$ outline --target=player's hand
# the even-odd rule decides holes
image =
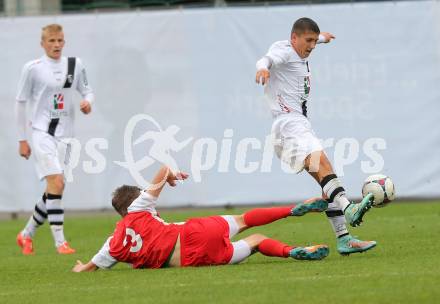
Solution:
[[[83,112],[85,114],[89,114],[91,111],[91,105],[89,101],[85,100],[84,100],[80,102],[80,108],[81,112]]]
[[[270,77],[270,73],[269,70],[265,69],[260,69],[262,70],[258,70],[256,74],[256,83],[264,85],[268,83]]]
[[[25,140],[21,141],[19,141],[19,154],[20,156],[26,158],[24,159],[29,159],[29,158],[31,154],[31,149],[27,141]]]
[[[73,272],[81,272],[85,270],[85,266],[79,259],[78,261],[77,259],[76,264],[72,269]]]
[[[77,259],[76,264],[72,269],[73,272],[92,272],[97,270],[99,268],[91,261],[90,260],[87,264],[83,264],[79,259],[78,261]]]
[[[184,172],[180,172],[180,171],[176,173],[175,176],[176,176],[176,180],[186,180],[189,176],[189,174]]]
[[[179,171],[174,173],[172,170],[169,170],[169,175],[167,179],[168,184],[173,187],[176,186],[176,180],[181,181],[185,180],[190,176],[187,173]]]
[[[321,35],[325,38],[324,39],[323,43],[328,43],[332,41],[332,40],[336,38],[334,35],[328,32],[321,32],[320,35]]]

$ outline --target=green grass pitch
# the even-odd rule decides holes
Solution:
[[[88,261],[112,231],[118,217],[106,215],[79,217],[67,216],[66,233],[73,247],[79,252],[70,256],[60,256],[56,254],[47,224],[38,231],[34,244],[36,256],[22,256],[15,242],[15,236],[24,224],[25,219],[0,221],[0,303],[210,303],[415,303],[440,303],[440,202],[414,202],[410,203],[395,203],[385,208],[371,210],[366,216],[362,228],[351,228],[352,234],[364,239],[372,239],[378,241],[378,246],[369,252],[342,257],[337,253],[331,228],[324,214],[311,214],[297,218],[287,218],[264,227],[255,228],[245,233],[259,232],[288,243],[304,245],[318,243],[328,243],[331,248],[330,256],[321,261],[298,261],[290,259],[271,258],[256,254],[247,261],[239,265],[210,267],[148,270],[133,270],[121,263],[111,270],[77,274],[70,271],[76,260]],[[215,214],[228,214],[241,213],[243,209],[208,209],[181,212],[164,210],[161,215],[166,221],[181,221],[187,218]]]

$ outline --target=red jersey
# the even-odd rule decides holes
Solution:
[[[176,243],[181,227],[180,225],[166,223],[159,217],[147,211],[129,212],[122,220],[118,222],[109,245],[110,246],[109,253],[113,258],[120,262],[124,262],[132,264],[134,268],[160,268],[166,261],[170,255]]]
[[[233,247],[229,238],[229,224],[220,216],[214,216],[203,218],[192,219],[183,224],[170,224],[163,221],[159,216],[155,208],[156,204],[156,199],[143,190],[140,195],[127,209],[128,213],[122,220],[117,223],[114,233],[106,242],[98,253],[92,258],[92,262],[100,268],[110,268],[119,261],[132,264],[134,268],[160,268],[168,259],[176,243],[179,233],[181,237],[180,241],[181,265],[186,266],[221,265],[229,262],[233,254]]]

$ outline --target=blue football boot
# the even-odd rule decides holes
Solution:
[[[299,260],[320,260],[328,256],[329,252],[329,247],[326,245],[313,245],[315,246],[303,247],[297,247],[293,249],[289,253],[292,258]]]
[[[372,207],[374,198],[372,193],[368,193],[362,200],[360,203],[353,203],[353,202],[345,209],[344,213],[347,220],[350,224],[350,225],[354,227],[358,226],[362,223],[362,219],[366,212]]]
[[[310,212],[322,212],[328,209],[328,203],[326,200],[322,199],[316,199],[314,200],[306,201],[302,203],[297,204],[293,209],[292,207],[291,214],[293,216],[302,216],[307,213]]]
[[[350,235],[346,235],[342,237],[337,239],[337,248],[338,252],[342,255],[348,255],[352,253],[359,253],[364,252],[375,247],[377,243],[374,241],[362,241],[357,239]]]

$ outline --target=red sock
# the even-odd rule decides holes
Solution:
[[[289,253],[294,247],[288,245],[281,242],[277,240],[271,239],[265,239],[260,243],[258,247],[258,251],[264,255],[268,256],[279,257],[289,257]]]
[[[263,225],[268,224],[272,222],[286,217],[291,214],[291,210],[294,206],[289,206],[287,207],[281,207],[263,208],[259,208],[253,209],[249,211],[244,214],[244,221],[246,225],[250,227]]]

